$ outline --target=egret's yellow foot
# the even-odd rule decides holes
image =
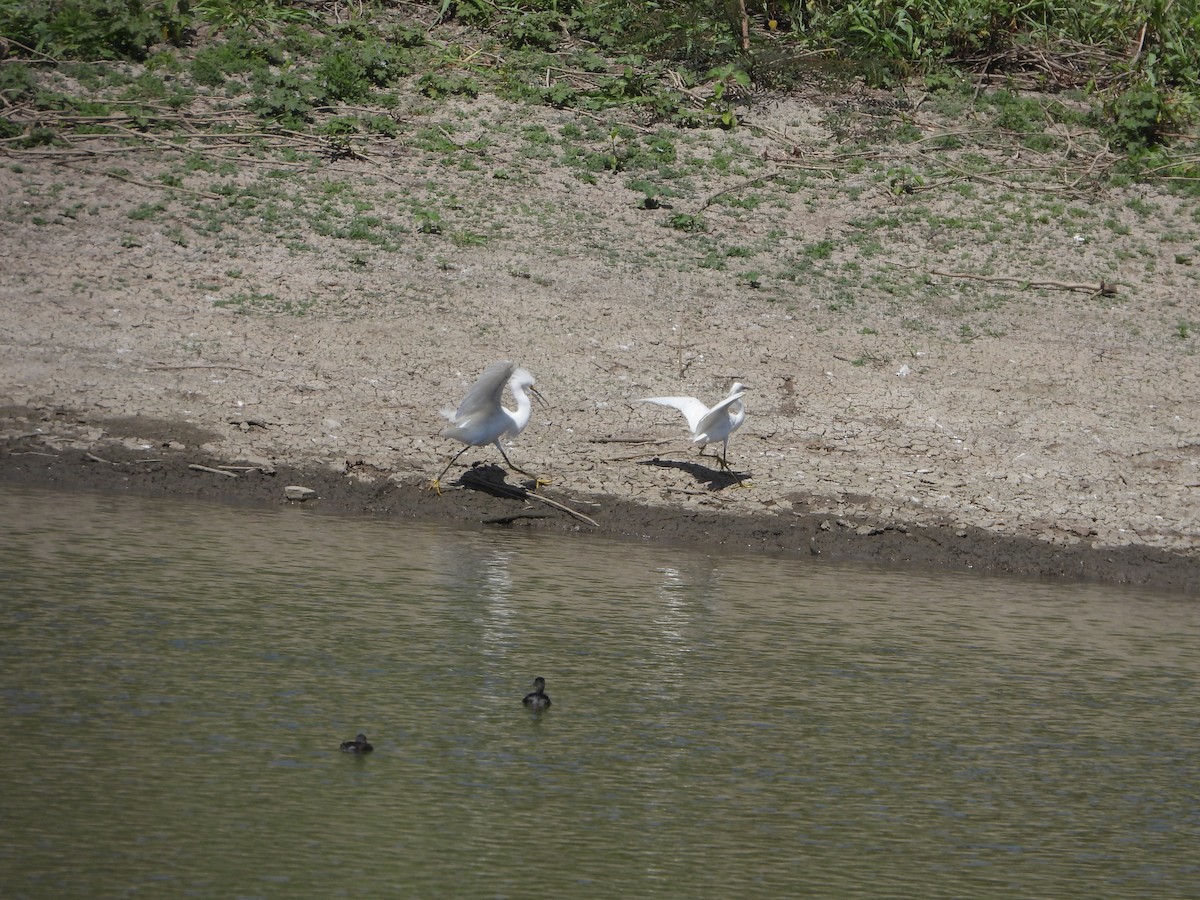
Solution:
[[[552,483],[551,479],[528,472],[513,465],[512,469],[525,477],[534,481],[535,483],[533,490],[538,490],[541,486],[548,485]]]

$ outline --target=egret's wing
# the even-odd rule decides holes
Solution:
[[[515,364],[509,361],[501,361],[492,364],[483,372],[465,396],[451,419],[456,423],[462,423],[481,413],[490,415],[500,406],[504,388],[515,370]]]
[[[707,406],[699,400],[693,397],[656,397],[654,398],[643,398],[640,402],[648,402],[672,407],[680,411],[686,419],[690,430],[695,434],[698,424],[709,411]]]
[[[739,427],[745,418],[744,405],[740,415],[731,414],[729,410],[732,405],[739,402],[743,396],[743,392],[736,392],[731,394],[715,406],[704,415],[694,429],[697,439],[703,437],[711,441],[722,440]]]

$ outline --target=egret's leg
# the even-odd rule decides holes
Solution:
[[[436,491],[440,496],[440,481],[454,464],[460,456],[468,450],[471,445],[466,445],[454,455],[440,474],[430,482],[429,489]]]
[[[735,479],[737,487],[744,487],[745,483],[739,473],[733,471],[727,461],[727,453],[728,439],[726,439],[723,450],[721,461],[723,468],[732,475]]]
[[[710,454],[705,453],[703,448],[703,446],[699,452],[700,456],[707,458],[711,456],[722,470],[728,471],[729,467],[723,455],[715,453],[710,455]]]
[[[495,443],[505,461],[510,468],[536,481],[534,491],[544,485],[551,484],[550,480],[533,474],[515,465],[508,457],[498,439]]]

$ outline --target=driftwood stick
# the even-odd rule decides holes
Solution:
[[[228,364],[206,364],[198,363],[196,364],[170,365],[166,364],[150,364],[145,367],[149,370],[157,370],[161,371],[174,370],[205,369],[217,369],[238,371],[261,376],[261,372],[256,372],[250,369],[239,366]]]
[[[598,528],[599,524],[591,518],[561,503],[533,492],[527,491],[525,494],[525,499],[534,499],[566,513],[579,520]]]
[[[199,464],[189,464],[188,469],[199,471],[215,474],[219,474],[233,478],[239,477],[237,473],[217,468],[206,466]]]
[[[704,211],[714,202],[722,196],[740,191],[745,188],[750,187],[772,180],[782,174],[778,169],[759,176],[750,178],[730,187],[717,192],[711,195],[697,210],[697,214]]]
[[[638,438],[628,437],[604,437],[600,438],[592,438],[588,439],[588,443],[601,444],[658,444],[669,443],[673,439]]]
[[[69,162],[63,162],[65,166],[81,173],[96,176],[111,177],[137,186],[160,190],[171,190],[213,200],[225,199],[220,195],[205,191],[187,188],[180,186],[168,186],[161,183],[156,184],[137,179],[114,171],[98,171],[73,164]]]
[[[986,276],[969,273],[955,272],[948,272],[936,269],[927,269],[928,274],[946,278],[975,280],[993,283],[1017,284],[1025,287],[1047,289],[1084,292],[1095,295],[1114,295],[1118,292],[1116,286],[1102,280],[1098,283],[1083,283],[1046,280],[1041,281],[1011,276]],[[894,263],[896,267],[913,270],[921,267]]]

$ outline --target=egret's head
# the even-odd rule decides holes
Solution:
[[[523,368],[517,368],[510,379],[509,383],[512,388],[528,389],[531,394],[544,406],[550,406],[535,386],[535,378],[529,371]]]

